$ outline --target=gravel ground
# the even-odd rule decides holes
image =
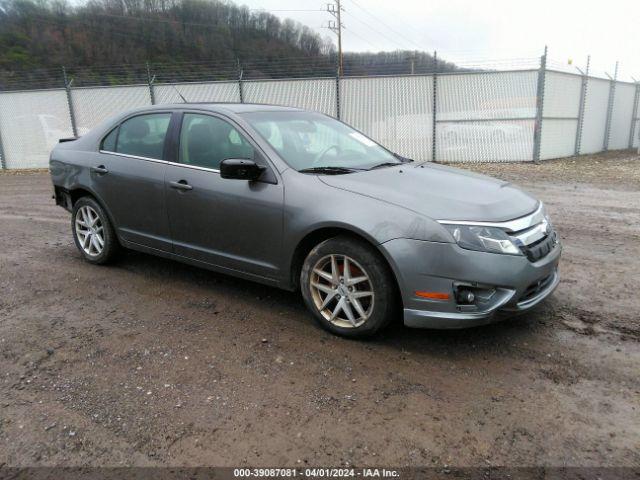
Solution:
[[[84,263],[71,241],[69,213],[53,205],[47,173],[0,174],[0,466],[227,465],[278,466],[379,465],[402,466],[640,466],[640,313],[640,158],[628,152],[532,164],[486,164],[467,167],[515,182],[545,201],[563,241],[562,281],[555,295],[533,313],[499,324],[463,331],[420,331],[395,325],[374,341],[358,342],[334,337],[317,328],[297,295],[138,253],[126,253],[114,266],[98,267]]]

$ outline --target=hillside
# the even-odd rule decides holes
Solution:
[[[335,47],[331,39],[322,37],[308,27],[288,19],[283,21],[270,13],[256,11],[221,0],[94,0],[74,7],[64,0],[0,0],[0,87],[8,88],[16,84],[59,85],[63,64],[72,73],[78,84],[109,84],[139,81],[146,77],[146,62],[153,64],[153,74],[165,81],[196,80],[202,78],[235,78],[241,65],[247,78],[335,75]],[[352,53],[345,55],[345,71],[351,74],[409,73],[412,59],[415,72],[433,69],[433,58],[426,53],[410,52],[383,52],[375,54]]]

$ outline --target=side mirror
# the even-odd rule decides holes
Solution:
[[[221,178],[228,179],[232,179],[254,181],[259,179],[266,167],[256,164],[256,162],[252,160],[236,159],[224,159],[220,165],[220,172]]]

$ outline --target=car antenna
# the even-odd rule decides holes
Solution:
[[[173,88],[181,99],[182,99],[183,103],[188,103],[184,96],[183,96],[175,86],[176,85],[172,85]]]

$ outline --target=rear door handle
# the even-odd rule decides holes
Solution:
[[[182,180],[178,181],[171,181],[170,184],[171,188],[175,188],[176,189],[186,191],[191,190],[194,188],[192,186],[188,184],[186,180]]]
[[[104,174],[108,173],[108,169],[103,165],[100,165],[96,167],[91,167],[91,169],[90,170],[95,173],[102,174]]]

